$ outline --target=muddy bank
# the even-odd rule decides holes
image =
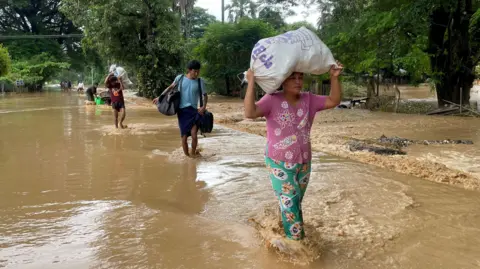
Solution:
[[[462,188],[476,190],[480,189],[480,167],[473,167],[461,164],[472,163],[480,153],[479,142],[480,119],[470,118],[414,115],[373,112],[366,110],[352,109],[336,109],[318,113],[311,134],[312,149],[337,156],[374,165],[405,174],[411,175],[439,183],[454,185]],[[351,151],[349,143],[353,140],[368,140],[377,139],[383,135],[390,137],[400,137],[415,140],[471,140],[474,145],[466,144],[417,144],[403,148],[407,155],[396,155],[386,156],[364,151]],[[243,105],[240,99],[214,98],[209,107],[216,114],[216,122],[231,128],[265,136],[266,132],[264,118],[253,121],[243,119]],[[458,158],[458,153],[462,153],[462,158]]]

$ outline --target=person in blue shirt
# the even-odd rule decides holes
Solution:
[[[205,114],[208,98],[203,80],[199,77],[201,65],[199,61],[193,60],[187,64],[187,73],[184,75],[178,75],[173,82],[164,92],[168,91],[174,87],[179,83],[181,83],[178,88],[180,91],[180,101],[179,110],[177,113],[178,120],[182,141],[182,147],[185,155],[189,157],[193,157],[198,154],[197,152],[198,138],[198,132],[200,125],[201,117]],[[192,137],[192,154],[189,153],[188,140],[189,135]],[[203,104],[200,108],[199,106],[200,98],[202,98]],[[152,101],[156,104],[158,102],[159,96]]]

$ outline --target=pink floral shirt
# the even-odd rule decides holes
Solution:
[[[266,156],[274,160],[282,161],[290,163],[297,163],[301,164],[309,162],[312,158],[311,153],[310,134],[311,128],[316,112],[320,111],[324,109],[325,101],[327,97],[304,92],[296,105],[291,105],[286,101],[282,92],[279,92],[267,95],[257,102],[257,106],[262,110],[266,119],[267,127],[267,143]]]

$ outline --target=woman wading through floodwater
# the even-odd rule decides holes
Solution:
[[[294,73],[283,82],[281,91],[266,95],[255,104],[255,89],[254,73],[251,69],[247,73],[248,86],[244,103],[246,117],[252,119],[259,117],[265,117],[267,126],[267,143],[265,151],[265,157],[266,165],[269,171],[269,176],[276,196],[280,203],[280,209],[283,228],[288,239],[299,240],[305,238],[301,205],[309,180],[311,168],[311,157],[310,131],[315,115],[319,111],[336,107],[341,102],[341,87],[339,79],[343,67],[338,61],[336,66],[332,66],[330,70],[331,90],[329,96],[322,96],[302,91],[303,83],[303,73]],[[277,242],[277,247],[281,248],[281,242]]]
[[[123,93],[124,87],[122,78],[117,78],[112,71],[105,79],[105,85],[108,89],[109,94],[110,92],[111,104],[112,108],[114,117],[114,123],[116,128],[120,127],[123,129],[128,127],[123,124],[126,115],[124,98]],[[120,123],[119,120],[119,113],[120,115]]]

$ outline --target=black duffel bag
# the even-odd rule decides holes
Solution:
[[[157,108],[159,112],[167,116],[172,116],[176,114],[178,112],[180,103],[180,94],[183,75],[181,77],[175,86],[171,89],[161,94],[157,103]]]

